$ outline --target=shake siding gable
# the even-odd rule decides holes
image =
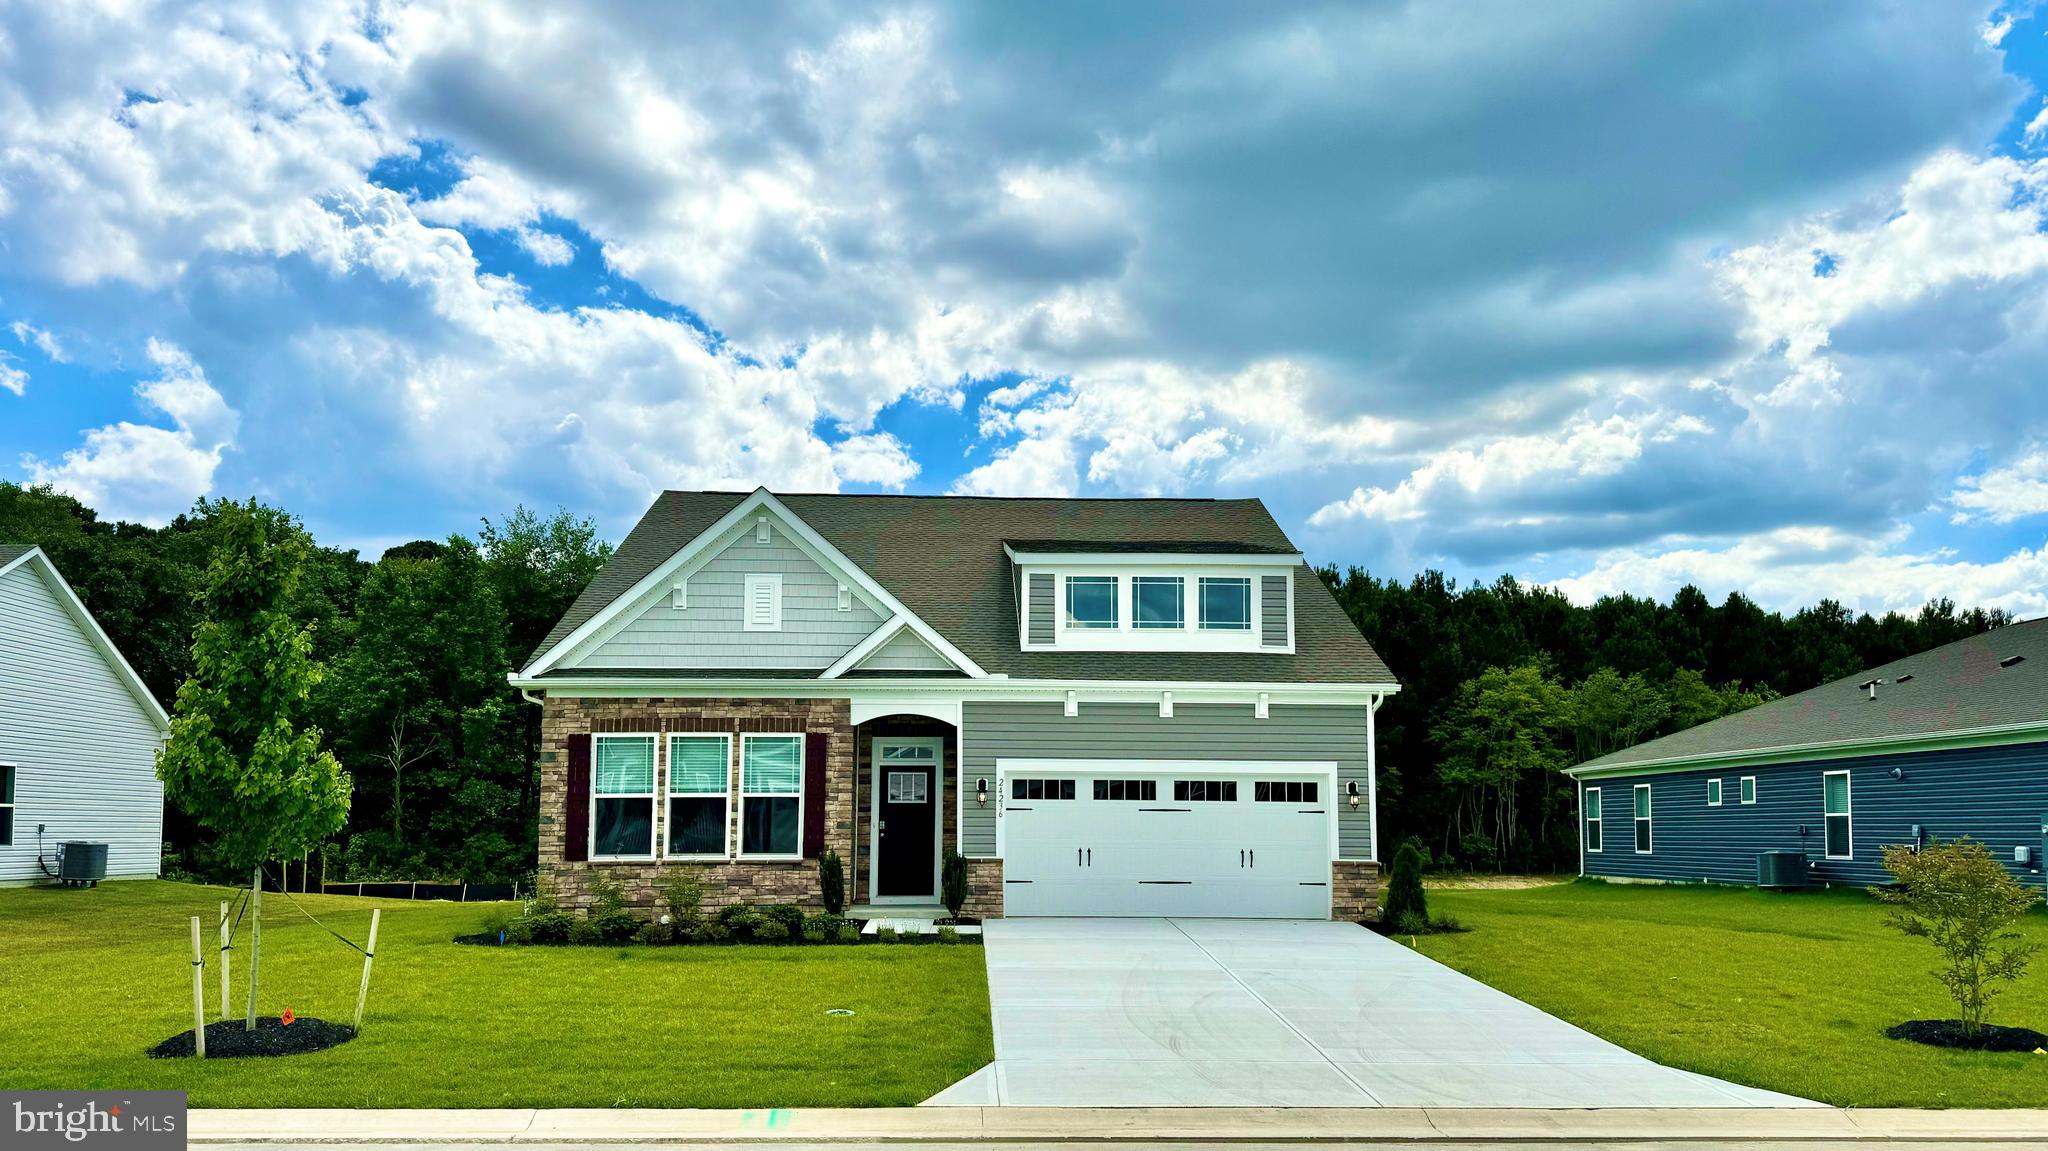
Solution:
[[[950,662],[935,652],[914,633],[905,628],[856,665],[860,671],[918,672],[923,671],[952,672],[956,670]]]
[[[39,879],[36,826],[47,824],[44,844],[54,864],[54,844],[68,839],[107,842],[109,877],[155,876],[160,872],[163,792],[155,773],[155,755],[163,736],[154,719],[65,604],[63,593],[51,585],[37,560],[31,559],[0,576],[0,763],[16,765],[13,845],[0,847],[0,882]]]
[[[1910,843],[1915,824],[1929,837],[1947,840],[1967,835],[1985,844],[2024,884],[2042,888],[2043,823],[2048,821],[2048,743],[1830,760],[1745,768],[1738,774],[1717,768],[1585,780],[1580,789],[1601,788],[1605,802],[1607,851],[1585,856],[1585,873],[1593,876],[1754,884],[1757,854],[1769,850],[1805,850],[1815,883],[1861,886],[1890,881],[1880,862],[1884,845]],[[1850,772],[1852,859],[1825,859],[1824,775],[1836,771]],[[1654,852],[1647,856],[1615,848],[1623,826],[1616,800],[1644,782],[1653,788]],[[1756,777],[1756,803],[1707,804],[1707,780]],[[2016,863],[2015,847],[2030,847],[2033,866]]]
[[[855,592],[849,611],[838,610],[840,579],[815,563],[777,527],[767,544],[757,543],[751,524],[746,531],[688,577],[687,608],[677,609],[670,589],[659,589],[628,623],[591,650],[574,655],[564,665],[594,671],[627,668],[725,668],[737,670],[825,669],[884,622],[877,609]],[[746,576],[781,575],[781,622],[779,631],[745,629]]]

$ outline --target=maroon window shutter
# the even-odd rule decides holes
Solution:
[[[568,737],[568,756],[565,833],[562,856],[565,861],[583,861],[588,859],[592,739],[588,733],[572,734]]]
[[[826,823],[826,783],[828,754],[831,738],[829,733],[813,732],[807,734],[805,746],[804,779],[804,817],[802,855],[807,858],[818,858],[824,847]]]

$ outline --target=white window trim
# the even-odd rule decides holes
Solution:
[[[1601,787],[1589,787],[1584,789],[1587,796],[1593,797],[1593,806],[1599,808],[1599,814],[1585,817],[1583,823],[1599,826],[1599,846],[1585,846],[1587,854],[1604,854],[1604,800]],[[1585,802],[1582,798],[1582,810],[1585,810]]]
[[[0,808],[12,812],[16,811],[18,800],[17,794],[20,783],[19,764],[0,762],[0,774],[12,774],[12,786],[0,790],[0,794],[9,797],[4,801],[0,801]],[[14,845],[15,821],[9,821],[7,838],[0,841],[0,846],[10,846]]]
[[[594,862],[633,861],[643,862],[655,860],[662,840],[663,829],[661,819],[663,800],[659,790],[661,783],[660,763],[656,757],[650,792],[644,794],[650,801],[649,851],[645,854],[603,855],[597,851],[596,838],[598,833],[597,806],[600,798],[640,798],[642,793],[600,793],[598,787],[599,748],[602,741],[612,739],[642,739],[650,741],[656,756],[659,757],[659,732],[611,732],[592,734],[589,795],[587,859]]]
[[[1754,805],[1757,801],[1757,776],[1742,776],[1738,782],[1738,805]]]
[[[774,732],[744,733],[740,734],[740,752],[737,771],[738,808],[735,813],[735,858],[759,861],[796,861],[802,859],[805,810],[805,784],[808,765],[805,761],[806,738],[804,733]],[[787,798],[793,795],[798,801],[797,817],[798,843],[795,853],[750,853],[745,850],[745,802],[749,797],[770,798]],[[796,792],[750,792],[746,790],[745,775],[746,749],[749,742],[762,739],[795,740],[798,746],[798,782]]]
[[[1124,577],[1103,573],[1071,573],[1060,575],[1057,585],[1058,594],[1055,606],[1057,613],[1056,632],[1109,633],[1126,630],[1126,614],[1122,611],[1127,581]],[[1087,581],[1092,584],[1108,581],[1111,595],[1111,617],[1107,624],[1097,623],[1076,623],[1072,621],[1071,600],[1072,584],[1077,579]]]
[[[1636,842],[1633,836],[1636,824],[1647,824],[1645,837],[1651,843],[1648,848],[1635,845],[1635,855],[1653,855],[1654,843],[1654,797],[1651,784],[1634,784],[1631,795],[1632,837],[1632,847]],[[1635,816],[1634,797],[1637,792],[1643,793],[1645,800],[1644,808],[1646,815]]]
[[[1131,629],[1143,633],[1182,633],[1189,630],[1188,611],[1188,577],[1175,573],[1141,573],[1134,573],[1129,579]],[[1177,622],[1170,624],[1145,624],[1140,621],[1138,611],[1138,590],[1140,580],[1148,582],[1172,583],[1179,588]]]
[[[1823,823],[1822,830],[1824,858],[1831,860],[1853,860],[1853,779],[1850,771],[1846,770],[1823,771]],[[1844,818],[1847,826],[1846,838],[1850,849],[1844,854],[1834,854],[1828,850],[1827,833],[1827,822],[1831,815],[1827,810],[1827,779],[1833,776],[1843,776],[1846,811],[1835,817]]]
[[[729,860],[734,852],[734,821],[735,762],[733,756],[733,736],[729,733],[707,732],[670,732],[665,744],[662,783],[664,787],[662,808],[663,836],[657,841],[663,858],[677,860]],[[726,803],[722,832],[722,850],[717,853],[670,853],[666,842],[671,802],[675,797],[702,797],[720,794]],[[701,739],[721,741],[725,767],[725,787],[722,793],[695,791],[677,792],[673,787],[673,750],[676,742]]]
[[[1203,632],[1238,634],[1256,634],[1259,629],[1259,586],[1256,578],[1233,575],[1200,575],[1195,582],[1196,617],[1196,630]],[[1246,611],[1244,626],[1213,626],[1200,616],[1203,602],[1202,590],[1208,582],[1220,582],[1240,583],[1244,586]]]
[[[782,575],[778,573],[750,573],[745,575],[743,583],[744,599],[742,607],[743,630],[753,632],[778,632],[782,630],[784,615]],[[754,611],[758,589],[764,587],[772,588],[773,620],[768,622],[757,621]]]
[[[1294,654],[1296,650],[1294,610],[1294,571],[1230,563],[1213,563],[1201,566],[1155,564],[1138,557],[1118,564],[1018,568],[1019,651],[1254,652],[1264,654]],[[1074,577],[1104,577],[1116,580],[1116,624],[1112,627],[1069,626],[1067,615],[1068,581]],[[1200,617],[1201,579],[1244,581],[1248,598],[1247,628],[1202,627]],[[1182,588],[1182,615],[1180,627],[1137,627],[1136,597],[1138,577],[1178,579]],[[1263,641],[1263,577],[1281,576],[1285,579],[1286,629],[1284,646],[1266,646]],[[1052,642],[1031,642],[1031,629],[1037,614],[1028,591],[1033,575],[1050,575],[1054,581]]]
[[[1707,779],[1707,804],[1711,807],[1718,807],[1723,805],[1724,793],[1723,782],[1720,777]]]

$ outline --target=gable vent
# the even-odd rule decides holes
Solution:
[[[2008,668],[2016,665],[2022,662],[2027,658],[2023,655],[2013,655],[2000,660],[1999,665],[2002,668]]]
[[[780,631],[782,619],[782,580],[780,574],[750,574],[745,577],[745,614],[744,631]]]

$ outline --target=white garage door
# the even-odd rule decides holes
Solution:
[[[1321,919],[1329,917],[1335,767],[1297,764],[1248,770],[1245,764],[1214,764],[1163,771],[1143,762],[1104,765],[1091,762],[1086,771],[1060,770],[1052,760],[1000,767],[1006,916],[1158,916]]]

